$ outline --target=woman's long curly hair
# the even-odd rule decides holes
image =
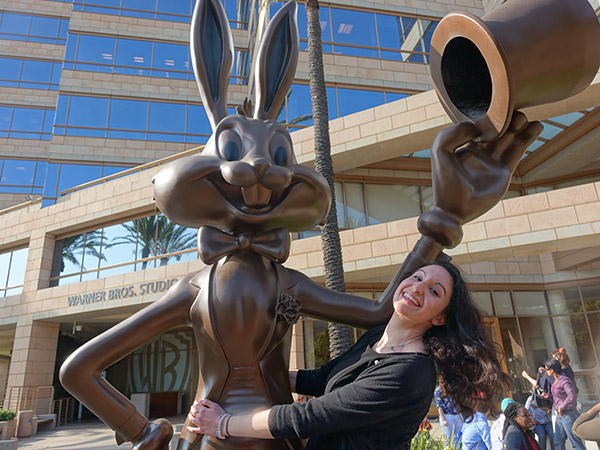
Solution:
[[[467,418],[474,413],[473,407],[475,398],[492,411],[494,402],[508,389],[512,381],[510,377],[504,373],[498,360],[496,347],[486,335],[481,314],[473,302],[466,283],[457,267],[448,262],[436,262],[432,265],[437,265],[447,270],[453,279],[452,293],[449,304],[445,310],[446,324],[441,326],[434,326],[426,332],[423,339],[426,347],[435,360],[441,386],[445,395],[453,399],[461,413]]]

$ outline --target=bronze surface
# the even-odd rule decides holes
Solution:
[[[600,63],[600,24],[588,0],[510,0],[481,18],[462,12],[453,12],[441,20],[432,37],[430,65],[434,86],[444,108],[454,122],[473,121],[482,132],[480,140],[487,142],[497,138],[506,130],[513,111],[565,99],[585,89],[597,74]]]

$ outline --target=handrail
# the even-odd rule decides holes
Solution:
[[[115,179],[151,168],[156,167],[180,158],[201,152],[204,146],[200,146],[192,149],[188,150],[157,160],[127,169],[121,172],[87,182],[60,192],[58,196],[63,196],[95,185],[104,183]]]
[[[40,196],[39,198],[38,198],[14,205],[1,210],[0,211],[0,215],[3,215],[11,212],[17,210],[33,205],[37,203],[41,203],[42,199]]]

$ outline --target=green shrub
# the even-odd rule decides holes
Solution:
[[[460,450],[460,446],[457,442],[453,444],[449,439],[442,435],[442,438],[438,440],[434,439],[429,431],[424,429],[416,434],[413,438],[411,442],[410,450]]]
[[[14,419],[16,416],[16,412],[12,410],[10,410],[0,409],[0,421],[8,421]]]

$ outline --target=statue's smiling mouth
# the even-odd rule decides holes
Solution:
[[[248,187],[240,187],[227,183],[219,173],[207,179],[221,195],[224,200],[234,208],[246,214],[262,214],[267,213],[283,202],[295,184],[293,184],[282,190],[271,190],[258,183]]]

